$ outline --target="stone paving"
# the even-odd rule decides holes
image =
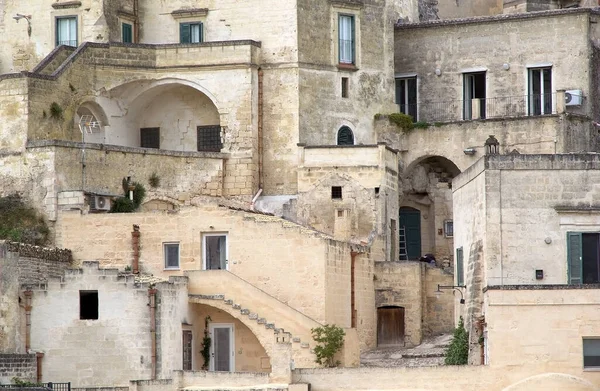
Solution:
[[[403,347],[393,347],[379,348],[361,353],[361,367],[424,367],[444,365],[444,353],[452,338],[452,334],[442,334],[442,335],[426,338],[420,345],[411,348]]]

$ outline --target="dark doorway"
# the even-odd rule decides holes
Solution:
[[[403,307],[391,306],[377,308],[377,346],[394,345],[404,345],[405,327],[405,310]]]
[[[464,83],[463,87],[464,91],[463,114],[464,120],[469,120],[473,118],[472,107],[472,99],[480,99],[480,109],[479,118],[484,119],[486,116],[486,72],[477,72],[475,73],[466,73],[463,75]]]
[[[582,263],[583,284],[599,283],[600,279],[599,272],[600,248],[600,235],[597,233],[582,233]]]
[[[400,236],[400,240],[405,240],[405,243],[400,243],[400,248],[406,248],[406,251],[408,260],[416,260],[420,258],[421,254],[421,230],[420,226],[421,214],[419,210],[411,207],[400,207],[399,222],[400,228],[404,228],[404,237]]]

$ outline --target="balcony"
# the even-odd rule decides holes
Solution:
[[[485,98],[479,98],[470,100],[453,100],[433,102],[424,102],[413,104],[399,105],[399,110],[414,117],[417,116],[416,120],[423,122],[434,123],[489,119],[531,117],[555,114],[559,112],[556,107],[564,109],[564,92],[560,91],[556,93],[514,96]]]

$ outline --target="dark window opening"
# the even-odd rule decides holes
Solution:
[[[339,129],[337,137],[337,145],[354,145],[354,139],[352,130],[347,126],[343,126]]]
[[[479,119],[486,119],[486,72],[478,72],[476,73],[465,73],[463,76],[464,103],[463,108],[463,114],[464,120],[469,120],[473,119],[475,113],[472,112],[473,104],[473,100],[478,99],[480,104],[479,109]]]
[[[133,41],[133,28],[132,24],[126,23],[122,23],[122,42],[125,43],[132,43]]]
[[[400,112],[409,115],[413,118],[413,121],[417,121],[417,77],[411,77],[409,78],[397,78],[395,84],[396,92],[395,90],[396,102],[399,106]]]
[[[342,77],[341,80],[341,94],[342,98],[348,98],[349,94],[349,78],[345,77]]]
[[[375,187],[374,189],[375,195],[378,195],[380,193],[380,189],[379,187]]]
[[[98,291],[79,291],[80,299],[80,319],[85,320],[98,320]]]
[[[535,115],[552,114],[552,96],[551,73],[551,68],[533,68],[529,70],[528,92],[529,104],[529,115]]]
[[[600,283],[600,233],[591,233],[569,232],[567,245],[568,259],[568,275],[570,284],[595,284]]]
[[[218,125],[212,125],[208,126],[197,126],[197,151],[214,152],[218,152],[222,149],[221,132],[221,127]]]
[[[143,148],[149,148],[160,149],[160,128],[141,128],[140,131],[140,146]]]
[[[331,189],[331,198],[334,199],[342,199],[342,187],[338,186],[333,186]]]

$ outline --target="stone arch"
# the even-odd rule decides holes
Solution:
[[[544,374],[532,376],[503,389],[503,391],[528,391],[533,389],[546,390],[579,391],[597,391],[599,388],[586,380],[572,375],[560,373],[546,373]]]
[[[193,82],[186,80],[168,78],[159,80],[145,81],[139,80],[121,85],[112,89],[111,94],[125,109],[112,118],[113,130],[107,137],[107,143],[118,145],[179,151],[206,151],[219,152],[223,147],[223,133],[221,125],[221,115],[214,96],[204,88]]]
[[[163,196],[159,196],[150,198],[142,203],[141,207],[142,211],[174,211],[179,209],[179,203],[175,200],[169,197]]]
[[[336,124],[336,126],[332,129],[333,131],[334,136],[333,141],[334,145],[339,145],[338,142],[338,134],[341,129],[345,127],[349,128],[351,130],[353,137],[353,145],[358,145],[357,138],[356,136],[357,132],[356,133],[357,126],[353,123],[347,120],[343,119],[344,120],[339,120]]]
[[[336,145],[345,146],[350,145],[354,145],[354,134],[351,128],[347,126],[343,125],[345,126],[340,127],[337,133],[337,136]]]
[[[290,369],[289,364],[292,359],[292,348],[291,343],[278,343],[274,335],[273,329],[266,328],[264,324],[261,324],[245,315],[238,309],[234,309],[231,305],[227,305],[223,300],[217,297],[197,295],[190,295],[189,304],[201,304],[224,312],[236,319],[251,331],[265,351],[270,360],[271,368],[271,372],[270,377],[274,380],[284,379],[290,376]]]
[[[91,132],[86,131],[82,132],[82,141],[94,143],[105,143],[105,134],[106,130],[110,125],[107,115],[101,105],[92,99],[84,100],[78,107],[75,113],[74,120],[74,125],[77,130],[80,130],[80,123],[83,116],[92,116],[92,122],[97,122],[100,126],[97,128],[93,128]]]

